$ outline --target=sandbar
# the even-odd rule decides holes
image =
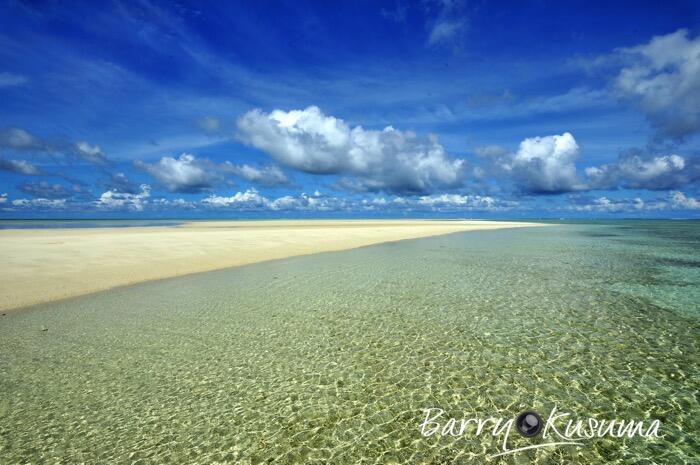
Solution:
[[[120,286],[301,255],[350,249],[379,243],[468,231],[537,226],[542,224],[520,222],[417,220],[275,220],[271,221],[201,221],[184,223],[174,227],[79,228],[53,229],[16,229],[0,230],[0,264],[4,275],[0,283],[0,309],[8,310],[96,292]]]

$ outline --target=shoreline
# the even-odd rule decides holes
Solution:
[[[0,284],[0,311],[16,311],[38,304],[62,300],[129,285],[303,255],[352,249],[376,244],[462,232],[511,228],[547,226],[541,223],[489,221],[421,220],[273,220],[241,221],[187,221],[177,226],[94,228],[17,229],[0,230],[0,263],[7,274]]]

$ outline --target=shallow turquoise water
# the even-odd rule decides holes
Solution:
[[[0,463],[431,463],[698,463],[700,422],[700,223],[667,221],[627,222],[592,224],[564,224],[543,228],[466,233],[380,245],[349,251],[296,258],[134,286],[8,314],[0,319]],[[660,419],[663,439],[590,439],[584,446],[538,449],[490,460],[488,456],[499,451],[499,440],[487,436],[455,438],[421,437],[419,427],[425,408],[440,407],[454,417],[511,417],[528,408],[545,414],[555,405],[579,418]],[[512,435],[510,448],[536,444],[543,439],[527,439]]]

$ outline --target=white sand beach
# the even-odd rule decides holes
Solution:
[[[381,220],[296,221],[230,221],[190,222],[177,227],[42,229],[0,230],[0,265],[4,272],[0,285],[0,309],[5,310],[86,294],[119,286],[300,255],[348,249],[379,243],[459,232],[542,225],[534,223],[479,221]]]

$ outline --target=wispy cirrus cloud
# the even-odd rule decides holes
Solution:
[[[8,72],[0,72],[0,88],[5,87],[11,87],[24,85],[28,82],[28,78],[22,75],[17,74]]]
[[[430,46],[434,46],[451,42],[457,38],[465,31],[468,26],[468,18],[466,14],[466,2],[462,0],[434,0],[425,3],[426,10],[429,15],[434,15],[433,19],[429,21],[429,31],[426,43]]]

